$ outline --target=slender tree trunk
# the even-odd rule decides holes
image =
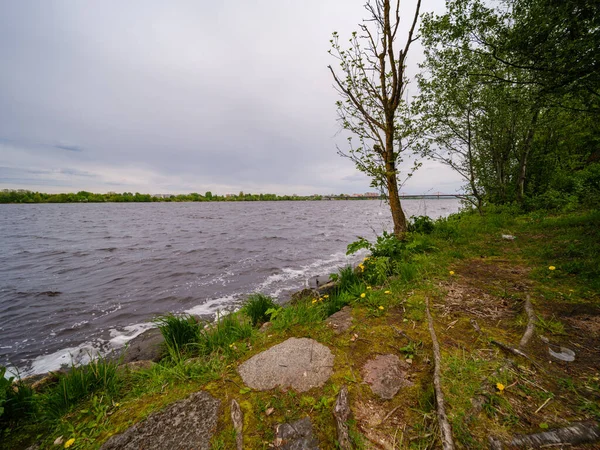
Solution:
[[[540,110],[537,108],[534,113],[528,132],[523,145],[524,146],[519,163],[519,174],[517,186],[517,199],[521,204],[524,199],[524,191],[526,178],[528,158],[530,153],[533,139],[535,134],[535,130]]]
[[[399,239],[403,239],[407,229],[406,218],[401,205],[398,189],[397,178],[393,148],[393,140],[388,137],[386,144],[385,160],[386,166],[386,182],[388,193],[388,199],[392,215],[394,227],[394,233]]]

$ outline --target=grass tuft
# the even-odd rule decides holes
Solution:
[[[265,312],[272,308],[277,308],[277,305],[272,298],[260,293],[254,293],[249,296],[241,309],[242,313],[249,317],[253,326],[256,326],[269,321],[269,315]]]

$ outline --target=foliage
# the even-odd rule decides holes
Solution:
[[[168,194],[158,194],[154,195],[128,192],[103,194],[84,191],[80,191],[76,193],[66,193],[52,194],[22,190],[15,190],[5,189],[0,191],[0,203],[76,203],[99,202],[183,202],[230,201],[290,201],[321,200],[323,196],[317,195],[308,196],[265,194],[253,194],[241,192],[237,195],[216,195],[209,191],[203,195],[196,193],[172,195]]]
[[[19,379],[15,380],[15,377],[5,377],[7,368],[0,366],[0,423],[8,423],[15,422],[24,418],[33,412],[35,406],[33,398],[33,390]]]
[[[371,255],[375,257],[381,256],[391,258],[395,258],[400,256],[404,248],[404,243],[395,235],[384,231],[381,235],[377,236],[376,241],[372,243],[360,236],[357,241],[350,243],[347,248],[347,255],[353,254],[362,249],[366,249],[369,250]]]
[[[427,216],[411,216],[410,220],[408,224],[408,231],[413,232],[425,234],[431,234],[433,231],[435,226],[435,222]]]
[[[267,311],[278,307],[271,297],[259,293],[255,293],[250,295],[241,310],[245,315],[249,317],[254,327],[255,325],[270,321],[270,312],[268,315]]]

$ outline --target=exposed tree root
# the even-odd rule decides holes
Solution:
[[[535,313],[532,306],[530,296],[527,294],[524,307],[528,317],[528,323],[525,332],[522,337],[519,346],[520,349],[524,349],[533,335],[535,329],[536,319]]]
[[[560,445],[576,445],[594,442],[600,440],[600,426],[595,422],[580,422],[567,427],[555,429],[555,430],[527,435],[518,435],[508,442],[504,442],[491,437],[489,438],[490,448],[493,450],[502,450],[505,445],[511,448],[539,448],[547,446]]]
[[[433,324],[433,320],[429,308],[429,299],[426,297],[426,313],[427,313],[429,329],[432,340],[434,357],[434,377],[433,377],[437,409],[437,414],[443,449],[446,450],[451,450],[455,449],[452,435],[452,431],[446,414],[444,398],[441,386],[441,356],[439,344],[436,335]]]

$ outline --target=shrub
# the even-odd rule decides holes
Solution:
[[[178,355],[190,351],[190,344],[198,344],[201,328],[196,318],[188,314],[181,315],[177,316],[173,314],[167,314],[154,319],[153,322],[157,324],[164,338],[167,351],[172,355]]]
[[[380,256],[392,258],[396,258],[400,257],[404,248],[404,243],[393,234],[386,231],[383,231],[381,235],[377,236],[375,243],[370,242],[364,238],[359,237],[358,240],[348,245],[347,250],[348,255],[353,254],[362,249],[366,249],[370,251],[372,256]]]
[[[269,315],[265,312],[272,308],[278,307],[271,297],[259,293],[255,293],[250,295],[241,310],[251,321],[253,326],[269,321]]]
[[[15,422],[29,415],[34,409],[34,403],[33,390],[19,379],[15,381],[15,377],[11,377],[5,378],[6,372],[6,368],[0,365],[0,422],[5,422],[10,423]]]
[[[427,216],[411,216],[408,222],[408,231],[413,232],[425,234],[430,234],[434,231],[435,223]]]

